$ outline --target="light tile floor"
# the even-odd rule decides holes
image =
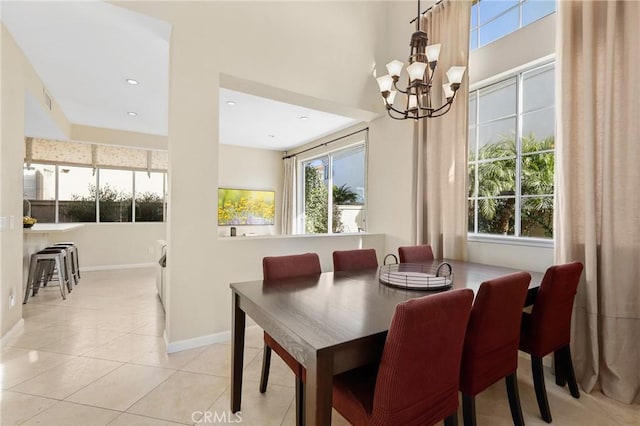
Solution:
[[[229,412],[230,343],[212,345],[168,355],[161,336],[164,329],[164,313],[155,291],[155,274],[153,269],[83,272],[82,281],[63,302],[56,287],[45,288],[24,307],[24,330],[3,342],[0,355],[2,392],[1,397],[0,424],[5,426],[18,424],[59,426],[78,425],[158,425],[231,423],[249,425],[295,425],[294,376],[278,356],[273,356],[268,392],[260,395],[258,388],[261,364],[262,332],[254,327],[247,330],[242,414],[238,417]],[[548,371],[548,392],[555,425],[640,426],[640,406],[620,404],[597,393],[583,394],[579,400],[572,399],[567,390],[556,387]],[[489,426],[511,425],[511,420],[504,385],[498,382],[476,398],[478,424]],[[544,425],[538,414],[528,361],[523,356],[519,372],[520,395],[527,425]],[[334,411],[333,424],[342,425],[348,423]]]

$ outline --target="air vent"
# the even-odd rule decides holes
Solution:
[[[47,106],[49,110],[52,110],[52,100],[50,96],[47,92],[45,88],[43,86],[43,92],[45,105]]]

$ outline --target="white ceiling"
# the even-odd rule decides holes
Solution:
[[[171,24],[101,1],[36,2],[24,1],[1,1],[0,17],[69,121],[74,124],[161,135],[167,135],[169,44]],[[286,150],[357,123],[358,120],[221,88],[220,95],[220,143],[279,150]],[[60,139],[63,134],[33,98],[26,101],[25,131],[28,136]],[[139,80],[139,85],[130,85],[125,81],[129,78]],[[229,99],[237,102],[233,108],[226,104]],[[127,112],[137,112],[137,116],[131,117]],[[307,116],[308,120],[299,120],[300,116]],[[31,96],[43,96],[38,92]]]

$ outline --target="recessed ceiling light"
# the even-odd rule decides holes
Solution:
[[[128,115],[134,117],[138,115],[136,112],[129,111],[131,112],[127,112]]]
[[[266,135],[270,138],[275,138],[275,135],[274,134],[273,134]]]
[[[225,103],[230,106],[234,106],[237,104],[235,103],[237,102],[230,100]]]
[[[306,116],[300,116],[299,119],[303,121],[307,120],[310,118]]]
[[[140,83],[137,80],[133,79],[126,79],[126,82],[131,85],[137,85]]]

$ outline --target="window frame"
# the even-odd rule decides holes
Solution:
[[[135,199],[136,195],[136,172],[147,172],[139,169],[109,167],[100,167],[92,168],[95,170],[93,174],[97,193],[99,193],[100,187],[100,170],[114,170],[127,172],[131,173],[132,186],[131,221],[122,222],[120,221],[100,221],[100,200],[96,193],[95,209],[96,207],[96,220],[88,222],[60,222],[60,196],[59,192],[60,182],[59,177],[61,168],[70,167],[91,169],[90,166],[67,163],[44,162],[36,161],[32,165],[45,165],[54,167],[54,186],[55,190],[54,211],[55,222],[41,222],[44,223],[55,223],[53,224],[66,223],[99,224],[99,223],[118,224],[147,223],[166,223],[167,217],[167,177],[168,171],[151,170],[151,173],[158,173],[162,174],[162,181],[163,185],[162,192],[163,213],[161,221],[136,221],[136,203]],[[31,164],[23,163],[23,170],[31,166]],[[23,198],[29,201],[31,199]]]
[[[363,136],[357,137],[355,141],[351,138],[347,138],[346,143],[340,143],[333,148],[327,148],[319,150],[315,153],[311,153],[299,157],[296,162],[297,171],[296,182],[297,189],[296,198],[296,217],[294,234],[303,235],[332,235],[353,234],[348,232],[333,232],[333,199],[332,195],[333,187],[333,156],[337,153],[353,149],[358,147],[362,147],[364,152],[364,189],[363,220],[364,230],[359,232],[367,232],[368,179],[368,157],[369,153],[368,136],[368,131]],[[328,171],[329,175],[328,179],[327,204],[327,233],[307,233],[305,225],[305,169],[304,164],[324,157],[328,157]]]
[[[521,212],[522,198],[530,198],[551,197],[555,199],[555,181],[553,194],[522,195],[522,117],[526,114],[556,107],[555,90],[553,106],[548,106],[525,112],[523,110],[523,81],[526,74],[538,71],[543,73],[545,68],[556,69],[555,54],[544,57],[470,85],[469,92],[469,101],[475,96],[475,123],[469,123],[469,132],[468,147],[473,126],[475,141],[475,159],[472,164],[467,155],[467,170],[474,163],[474,183],[475,187],[472,195],[467,195],[467,205],[474,201],[474,216],[473,231],[468,231],[467,241],[505,243],[515,245],[554,247],[554,236],[549,238],[522,236]],[[506,118],[515,117],[516,156],[482,160],[478,160],[479,142],[479,131],[481,124],[479,120],[480,116],[480,109],[479,94],[483,89],[504,82],[510,79],[516,79],[516,105],[515,114],[505,116],[492,119],[486,122],[492,122]],[[478,232],[478,200],[488,198],[513,198],[509,196],[480,197],[478,193],[479,184],[478,175],[478,165],[482,163],[511,159],[515,160],[515,181],[514,206],[515,210],[514,221],[514,235],[508,235],[481,233]],[[555,148],[551,150],[546,150],[527,153],[527,155],[532,155],[549,152],[555,153]]]

